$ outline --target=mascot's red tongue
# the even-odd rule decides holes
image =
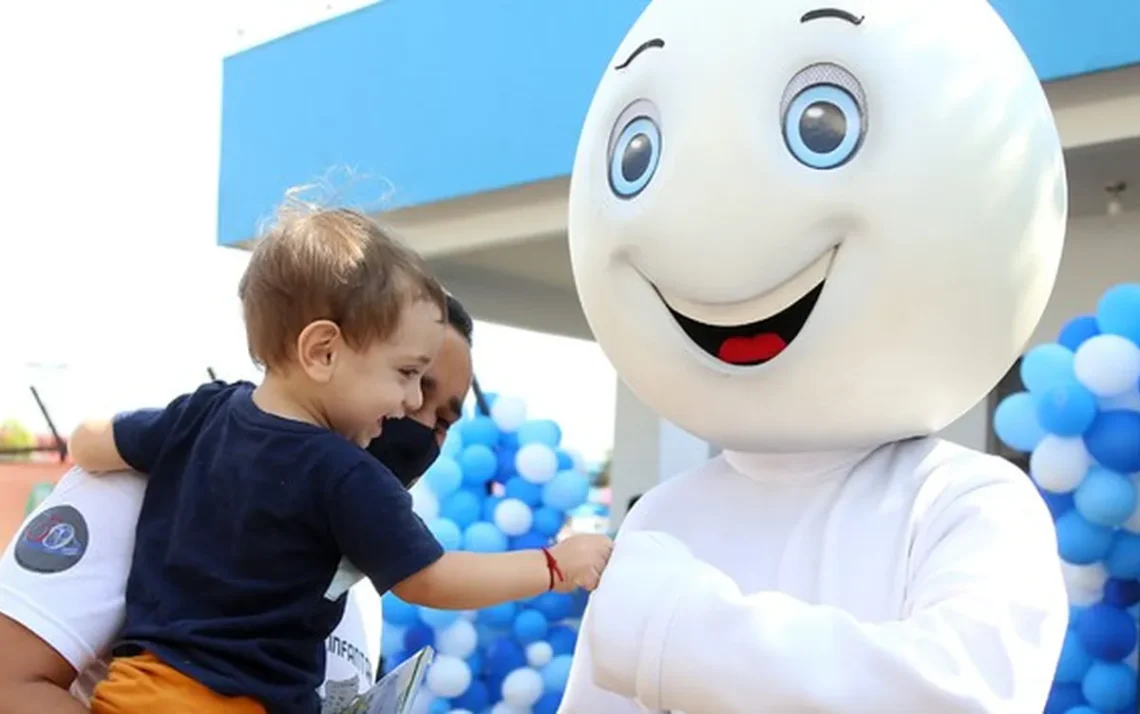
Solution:
[[[740,365],[749,365],[763,362],[772,359],[786,348],[787,344],[778,334],[766,332],[752,336],[735,336],[724,339],[718,351],[718,358],[726,363]]]

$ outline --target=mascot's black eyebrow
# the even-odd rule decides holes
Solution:
[[[614,67],[615,71],[624,69],[630,65],[632,61],[642,53],[649,49],[656,48],[664,48],[665,44],[664,40],[660,38],[654,38],[644,42],[640,45],[622,62]]]
[[[801,17],[800,22],[805,23],[815,20],[827,18],[839,19],[848,22],[853,25],[858,26],[863,22],[865,16],[857,16],[846,10],[835,8],[822,8],[807,12]]]

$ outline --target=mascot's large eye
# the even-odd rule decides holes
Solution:
[[[656,119],[645,114],[633,115],[627,110],[615,128],[619,131],[610,144],[608,176],[611,189],[618,198],[629,199],[641,193],[652,180],[660,158],[661,136]],[[636,103],[631,109],[638,108]]]
[[[864,96],[860,85],[846,70],[831,64],[811,65],[796,75],[785,90],[781,111],[783,135],[788,149],[799,162],[813,169],[834,169],[851,160],[861,147],[867,124]]]

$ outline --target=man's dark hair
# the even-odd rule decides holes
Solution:
[[[465,308],[454,296],[447,294],[446,299],[447,318],[449,323],[465,340],[470,345],[472,344],[473,322],[472,318]]]

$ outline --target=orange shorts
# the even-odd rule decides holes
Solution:
[[[115,658],[110,665],[107,678],[96,686],[90,703],[92,714],[266,714],[265,707],[249,697],[224,697],[162,662],[148,652],[137,656]]]

